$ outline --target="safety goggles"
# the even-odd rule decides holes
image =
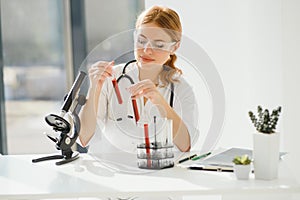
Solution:
[[[161,40],[151,40],[144,36],[144,35],[137,33],[135,33],[134,36],[135,47],[138,48],[142,48],[144,49],[150,46],[152,50],[167,51],[171,51],[171,48],[178,42],[168,42]]]

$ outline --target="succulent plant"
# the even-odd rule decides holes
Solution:
[[[258,106],[257,109],[258,117],[254,116],[256,115],[251,111],[248,112],[249,116],[257,131],[262,133],[269,134],[273,133],[275,132],[277,123],[279,119],[279,116],[281,112],[281,106],[273,110],[271,114],[270,113],[268,109],[264,109],[260,106]]]
[[[251,160],[248,155],[244,154],[246,155],[238,156],[236,156],[232,161],[234,164],[239,165],[249,165],[251,162]]]

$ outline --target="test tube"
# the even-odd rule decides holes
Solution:
[[[157,134],[156,127],[156,116],[154,116],[154,146],[157,147],[157,143],[156,134]]]
[[[132,98],[132,104],[135,118],[136,124],[138,122],[140,118],[137,105],[136,99]]]
[[[121,104],[123,103],[120,91],[118,85],[116,78],[113,78],[112,81],[113,86],[118,100],[118,103]]]
[[[165,144],[166,146],[174,144],[173,143],[173,120],[169,119],[166,119],[165,131],[166,133],[166,142]]]
[[[145,145],[147,157],[147,165],[149,169],[151,167],[150,152],[150,144],[149,135],[148,124],[144,124],[144,131],[145,141]]]

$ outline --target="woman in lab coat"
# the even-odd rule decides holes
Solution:
[[[176,60],[175,52],[179,48],[180,44],[182,28],[179,16],[174,10],[164,7],[158,6],[154,6],[145,11],[138,17],[134,36],[135,46],[134,52],[136,61],[131,62],[126,68],[126,73],[132,80],[132,84],[128,79],[124,78],[118,82],[120,89],[123,102],[119,102],[112,83],[112,79],[120,77],[124,68],[124,64],[115,66],[113,62],[100,61],[91,66],[89,70],[90,85],[87,97],[87,101],[80,112],[81,126],[79,137],[82,146],[96,147],[94,151],[107,152],[118,150],[131,152],[135,152],[139,138],[137,135],[138,127],[135,121],[135,114],[132,108],[132,98],[137,101],[137,106],[140,117],[138,123],[142,122],[153,123],[153,116],[159,117],[158,119],[166,118],[173,121],[172,134],[173,143],[180,151],[185,152],[190,150],[191,146],[196,140],[198,136],[197,125],[198,121],[197,114],[198,112],[194,94],[192,88],[184,79],[181,75],[183,73],[174,64]]]

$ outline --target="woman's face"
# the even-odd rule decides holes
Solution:
[[[150,23],[141,25],[136,31],[134,36],[135,44],[135,56],[138,63],[140,67],[146,67],[147,65],[151,66],[156,65],[161,66],[169,59],[171,54],[175,51],[176,42],[173,42],[171,37],[160,27],[153,23]]]

